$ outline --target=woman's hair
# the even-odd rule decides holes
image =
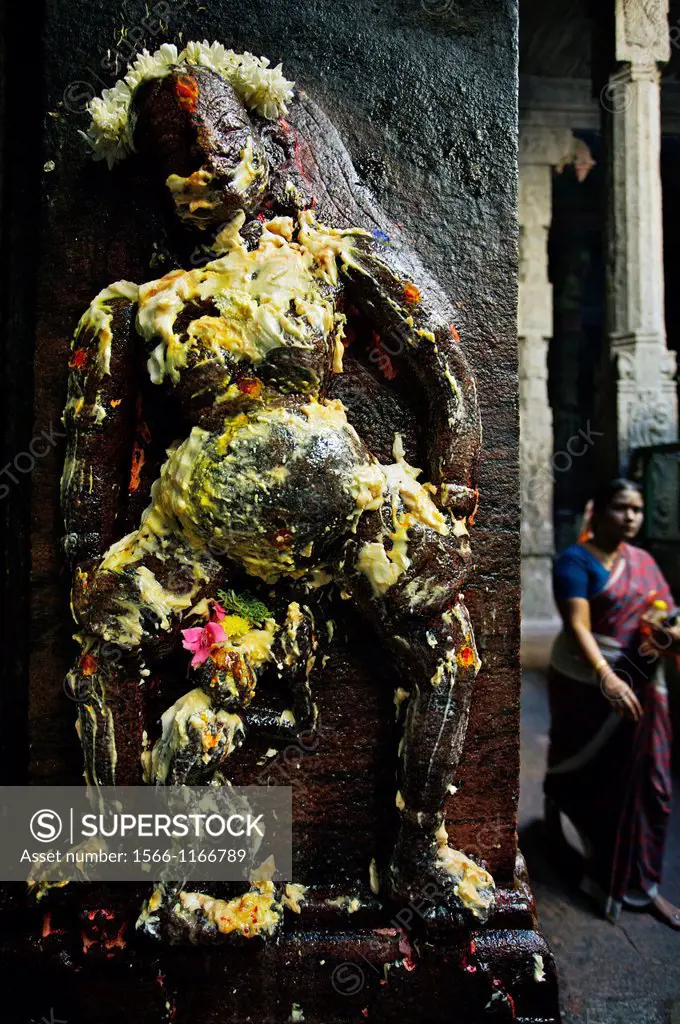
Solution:
[[[599,486],[594,495],[593,500],[592,509],[593,515],[603,511],[611,502],[618,493],[625,490],[630,490],[642,495],[643,494],[641,486],[634,481],[624,478],[616,478],[606,482]]]

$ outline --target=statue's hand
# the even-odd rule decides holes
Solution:
[[[74,617],[79,626],[86,628],[90,633],[89,620],[94,592],[91,585],[95,578],[95,573],[97,562],[93,557],[79,560],[74,569],[71,593],[71,609]]]
[[[247,707],[255,694],[257,681],[255,668],[246,651],[225,643],[213,646],[209,657],[201,664],[196,673],[198,684],[211,698],[214,707],[226,709]]]
[[[449,483],[441,483],[432,498],[440,508],[448,510],[454,518],[460,518],[473,516],[476,510],[478,501],[478,490],[466,486]]]

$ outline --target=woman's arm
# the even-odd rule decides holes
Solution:
[[[581,597],[572,597],[557,602],[560,613],[566,630],[573,635],[585,660],[590,664],[600,681],[602,691],[607,698],[615,706],[615,710],[622,712],[635,721],[639,720],[642,715],[642,707],[632,688],[622,679],[615,674],[604,657],[591,631],[590,608],[588,600]]]

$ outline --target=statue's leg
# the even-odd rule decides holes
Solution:
[[[311,689],[310,676],[316,660],[318,643],[313,613],[310,608],[295,601],[290,601],[287,606],[284,619],[273,648],[273,657],[278,678],[290,697],[296,737],[303,731],[309,737],[317,727],[318,711]],[[290,740],[289,733],[282,731],[281,738]]]
[[[401,817],[398,837],[387,871],[387,887],[394,897],[410,902],[422,895],[424,883],[435,883],[437,894],[433,899],[435,913],[438,906],[451,910],[465,910],[480,921],[486,918],[493,902],[493,881],[489,873],[460,852],[449,847],[444,820],[444,807],[447,796],[453,792],[453,782],[464,742],[475,677],[479,663],[469,616],[460,594],[452,606],[419,627],[400,632],[392,646],[408,664],[410,680],[404,684],[409,692],[403,737],[400,745],[399,788],[396,798]]]
[[[155,785],[224,784],[224,761],[242,745],[247,731],[274,741],[294,742],[302,729],[312,729],[316,718],[308,681],[317,645],[311,612],[293,601],[273,611],[280,622],[244,623],[233,613],[222,620],[235,641],[215,643],[205,661],[188,672],[195,685],[161,715],[161,735],[152,746],[146,739],[144,726],[153,735],[145,708],[137,707],[145,673],[155,668],[152,656],[146,670],[142,646],[126,650],[93,634],[83,638],[83,651],[67,681],[68,694],[79,703],[79,732],[84,751],[87,781],[100,785],[146,783]],[[247,883],[221,883],[219,897],[198,890],[196,884],[159,883],[142,908],[137,927],[147,935],[167,941],[221,941],[274,934],[279,929],[286,907],[299,914],[302,886],[276,886],[265,878]],[[90,600],[96,607],[96,617],[111,635],[116,629],[122,601],[131,599],[130,579],[123,580],[120,590],[109,575],[98,580],[96,570],[89,579]],[[200,628],[210,612],[212,597],[206,597],[197,617],[180,622],[169,614],[165,638],[154,629],[152,647],[163,646],[167,655],[170,638],[179,646],[178,624]],[[285,691],[278,704],[255,699],[257,675],[266,665],[274,671]],[[129,761],[137,774],[120,773],[120,742],[135,749]],[[163,576],[166,604],[171,604],[173,577]],[[141,621],[158,626],[142,605]],[[119,636],[129,630],[129,623],[123,623]],[[188,662],[192,654],[181,651]]]
[[[311,611],[294,601],[281,604],[273,611],[279,623],[271,619],[241,638],[251,654],[231,643],[217,648],[193,673],[199,686],[181,698],[163,714],[163,733],[149,757],[147,781],[160,784],[209,781],[222,785],[222,763],[250,734],[273,742],[294,743],[304,729],[308,735],[315,729],[317,715],[308,681],[318,645]],[[213,884],[203,893],[200,882],[158,884],[143,907],[137,925],[146,936],[171,942],[225,942],[255,937],[269,937],[279,930],[286,909],[299,914],[305,887],[273,885],[256,861],[250,883],[220,883],[218,898]],[[285,691],[283,702],[273,704],[270,694],[264,701],[255,689],[254,650],[264,651],[273,635],[268,666]],[[230,706],[230,697],[237,689],[252,698],[245,707]],[[231,616],[223,620],[228,627],[238,625]]]
[[[189,670],[189,677],[196,685],[162,715],[162,735],[147,759],[146,781],[156,784],[204,783],[225,759],[244,742],[246,734],[273,742],[293,743],[303,731],[309,735],[316,725],[316,707],[312,699],[309,676],[314,663],[317,643],[311,611],[294,601],[272,611],[271,616],[258,624],[244,620],[248,605],[244,600],[242,615],[228,615],[219,623],[226,638],[214,644],[201,664]],[[281,694],[258,694],[258,677],[268,671],[280,686]]]
[[[444,822],[444,805],[452,787],[466,732],[474,681],[480,665],[471,624],[461,593],[471,556],[465,521],[446,518],[432,504],[427,491],[404,477],[403,463],[392,469],[402,473],[380,509],[363,517],[356,537],[344,544],[340,578],[379,633],[399,675],[397,703],[407,700],[404,731],[400,749],[396,803],[401,815],[398,837],[386,871],[385,886],[390,896],[399,901],[432,899],[432,913],[486,919],[493,902],[494,881],[489,873],[460,852],[449,848]]]
[[[80,572],[76,604],[90,629],[84,652],[69,677],[68,692],[80,703],[79,726],[90,777],[105,785],[114,779],[116,733],[120,734],[128,748],[134,737],[138,745],[136,770],[142,758],[144,781],[155,784],[205,783],[219,764],[243,742],[245,730],[273,741],[293,742],[300,732],[315,728],[316,712],[308,682],[317,646],[311,612],[294,601],[279,603],[263,621],[248,621],[248,601],[244,599],[241,615],[230,609],[222,622],[214,612],[214,600],[225,575],[219,565],[203,559],[200,592],[188,590],[183,568],[187,556],[181,538],[176,538],[177,569],[173,572],[146,555],[120,572],[100,567]],[[145,679],[154,669],[159,655],[180,651],[180,627],[185,627],[210,647],[201,663],[190,668],[191,653],[183,650],[192,687],[161,714],[162,733],[152,748],[154,725],[137,705],[143,697]],[[256,696],[258,675],[269,669],[281,683],[282,694],[278,701]],[[201,637],[209,623],[218,630],[212,637]],[[171,558],[173,538],[166,540],[165,554]],[[127,775],[118,782],[141,782],[141,778]],[[116,653],[117,661],[101,656],[107,651]]]
[[[157,784],[192,782],[200,785],[243,741],[242,718],[214,706],[210,696],[198,687],[185,694],[163,713],[161,718],[162,734],[152,749],[153,732],[149,709],[148,690],[152,669],[148,668],[141,651],[125,651],[96,636],[84,636],[83,649],[66,678],[64,688],[67,695],[77,706],[76,729],[83,749],[84,777],[88,784],[97,786]]]
[[[163,659],[181,646],[180,628],[185,618],[188,626],[202,621],[201,611],[208,608],[207,596],[215,591],[222,579],[222,567],[208,552],[191,547],[154,504],[139,529],[110,547],[99,562],[83,563],[75,570],[72,603],[80,631],[82,651],[66,681],[65,692],[78,703],[78,729],[84,752],[86,779],[99,784],[140,784],[147,779],[153,724],[147,698],[152,680],[156,691],[163,685]]]
[[[161,734],[153,744],[155,723],[145,722],[151,741],[140,753],[144,766],[144,781],[152,785],[223,782],[221,769],[227,757],[242,744],[246,730],[291,743],[302,729],[313,728],[316,715],[308,682],[316,646],[312,615],[293,600],[256,620],[248,620],[248,601],[222,618],[213,603],[219,588],[229,585],[224,568],[207,549],[193,545],[166,513],[163,501],[154,501],[139,530],[111,547],[99,564],[81,566],[74,585],[74,605],[81,627],[99,642],[117,645],[132,660],[146,657],[152,670],[180,648],[180,630],[198,658],[183,650],[192,687],[161,715]],[[213,901],[205,894],[181,890],[171,884],[151,897],[139,925],[155,935],[159,917],[181,904],[183,927],[196,934],[202,929],[222,935],[210,913],[219,905],[221,922],[232,913],[230,901]],[[235,927],[243,935],[260,933],[244,931],[252,909],[262,912],[262,931],[267,934],[277,927],[287,898],[264,879],[253,883],[250,892],[234,896],[234,908],[245,899],[249,915],[235,917]],[[288,692],[281,703],[255,699],[258,675],[270,669]],[[98,735],[89,727],[84,730],[87,759],[102,764],[95,769],[102,783],[113,780],[101,749],[102,729]],[[295,886],[289,905],[299,913]],[[116,729],[108,708],[104,713],[111,729]],[[153,497],[163,498],[158,487]]]

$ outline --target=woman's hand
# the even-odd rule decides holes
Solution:
[[[622,679],[614,673],[611,669],[607,668],[600,678],[601,689],[617,714],[624,715],[636,722],[643,716],[642,707],[632,688]]]
[[[584,658],[592,665],[599,678],[602,691],[616,712],[638,722],[642,716],[642,707],[632,688],[613,672],[607,663],[591,631],[590,609],[589,602],[582,598],[571,598],[558,603],[565,626],[573,632]]]
[[[664,635],[671,640],[670,646],[668,648],[669,652],[674,653],[680,652],[680,621],[671,626],[664,627]]]
[[[680,652],[680,622],[671,626],[656,625],[651,628],[651,632],[645,638],[640,646],[640,653],[645,654],[657,654],[661,656],[674,656]]]

